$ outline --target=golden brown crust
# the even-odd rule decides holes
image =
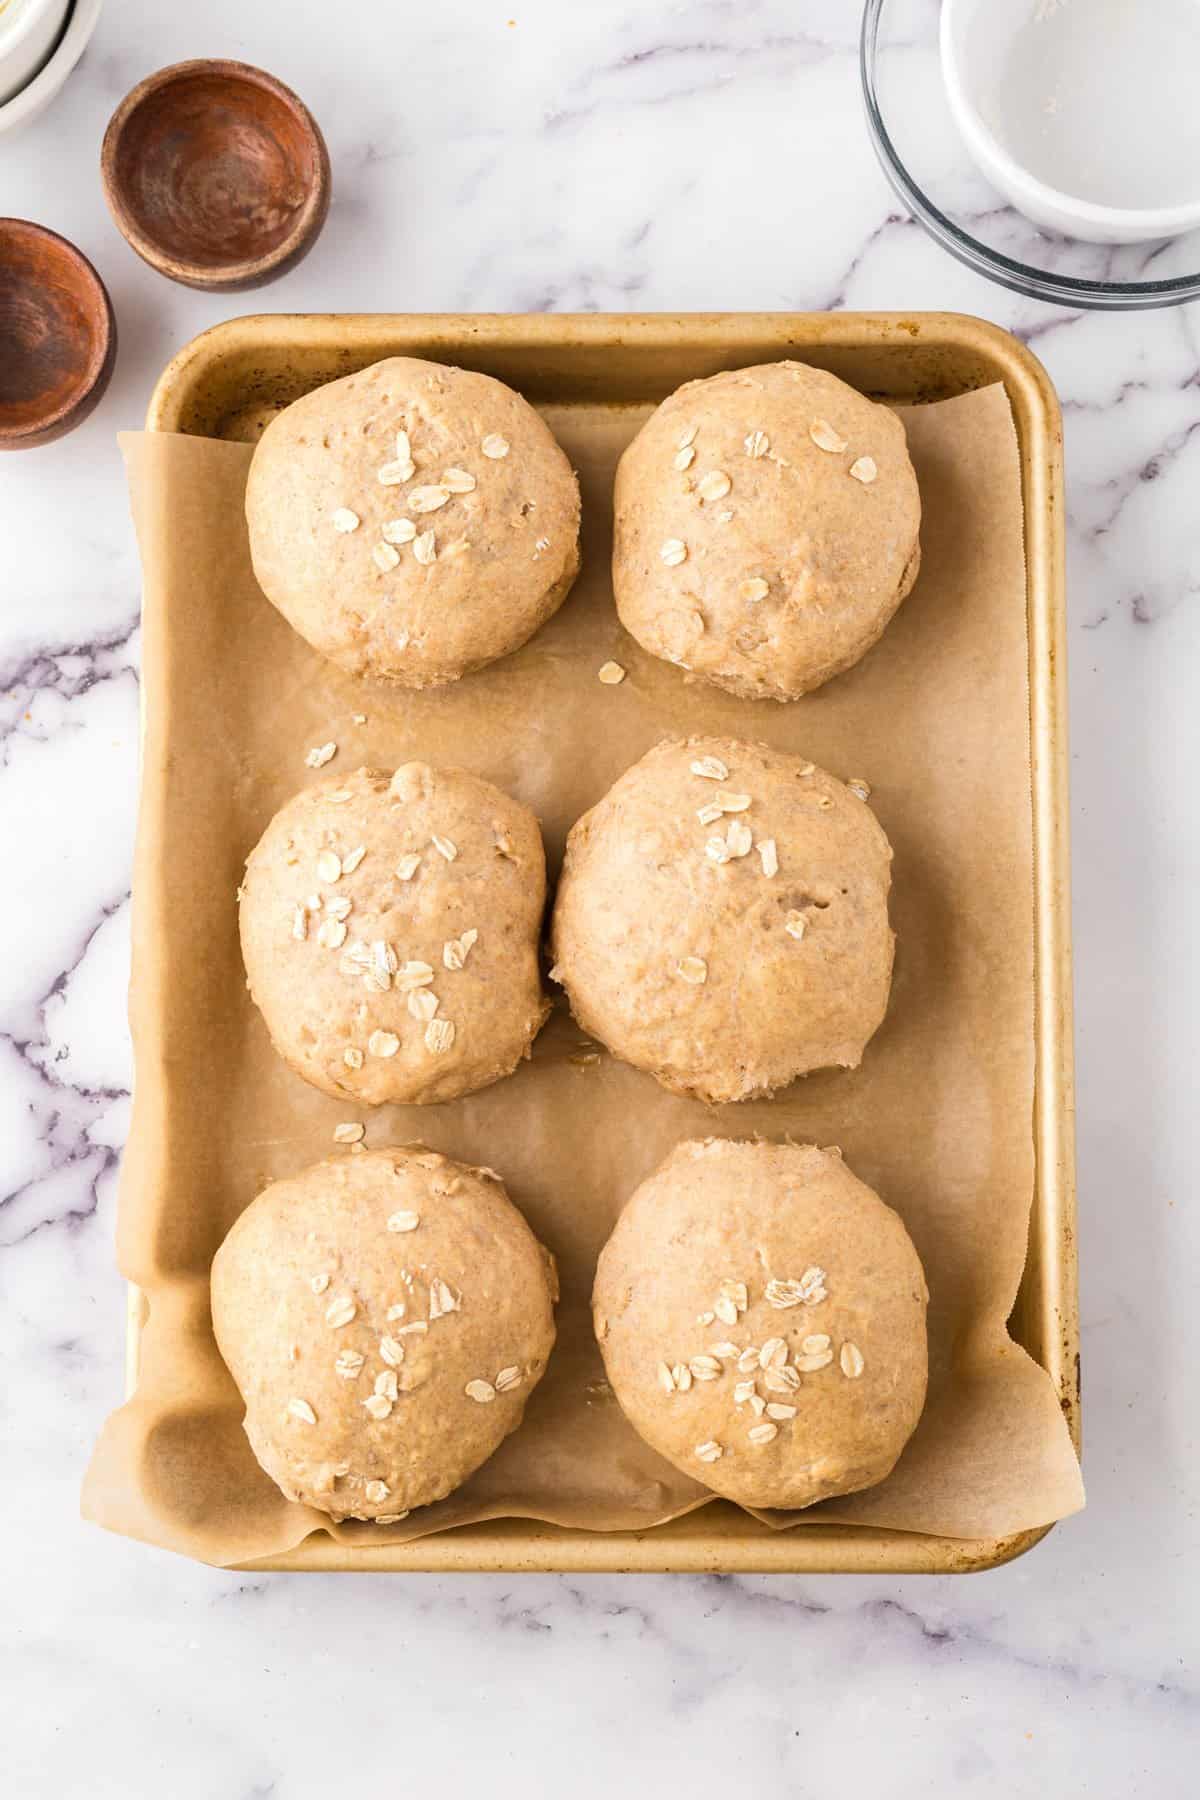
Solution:
[[[800,757],[736,739],[665,740],[634,765],[571,830],[552,923],[553,976],[566,988],[576,1019],[620,1057],[654,1074],[666,1087],[710,1101],[738,1100],[771,1092],[803,1073],[826,1066],[854,1067],[886,1011],[894,948],[886,912],[892,849],[860,795]],[[729,801],[730,809],[705,823],[698,814]],[[713,861],[733,833],[735,855]]]
[[[614,592],[623,625],[647,650],[739,695],[786,700],[799,697],[852,665],[876,642],[914,583],[919,567],[920,499],[901,421],[890,409],[871,402],[829,373],[800,364],[784,362],[728,372],[687,384],[663,402],[620,459],[615,487]]]
[[[600,1257],[593,1296],[594,1325],[612,1389],[632,1425],[662,1456],[715,1491],[746,1506],[795,1508],[872,1485],[887,1476],[920,1418],[927,1384],[926,1287],[918,1256],[899,1217],[845,1167],[839,1153],[810,1146],[709,1140],[682,1143],[630,1199]]]
[[[489,376],[412,358],[391,358],[304,395],[270,423],[255,451],[247,484],[246,509],[254,571],[265,594],[309,643],[351,673],[417,688],[444,684],[519,648],[560,606],[578,573],[579,494],[569,462],[541,418],[521,396]],[[399,432],[407,433],[408,458],[397,456]]]
[[[545,862],[538,822],[526,807],[470,773],[409,762],[392,776],[366,769],[320,781],[294,797],[277,813],[248,859],[241,891],[240,928],[249,987],[281,1056],[298,1074],[328,1094],[368,1104],[438,1102],[471,1092],[512,1072],[550,1011],[541,986],[538,950],[545,899]]]
[[[340,1517],[389,1519],[442,1498],[465,1480],[520,1423],[526,1400],[543,1372],[555,1338],[551,1261],[495,1176],[414,1146],[347,1156],[270,1185],[240,1216],[215,1257],[212,1272],[213,1322],[219,1348],[246,1403],[245,1430],[259,1462],[287,1497]]]

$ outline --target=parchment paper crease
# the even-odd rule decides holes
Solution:
[[[802,752],[843,777],[864,776],[895,851],[892,917],[900,941],[891,1010],[858,1072],[813,1075],[773,1102],[712,1109],[665,1094],[650,1077],[611,1061],[577,1062],[581,1037],[560,1004],[527,1065],[488,1092],[438,1108],[384,1109],[366,1118],[370,1144],[416,1140],[496,1168],[561,1266],[560,1342],[520,1430],[458,1494],[392,1528],[334,1527],[339,1537],[410,1537],[469,1520],[515,1515],[590,1528],[644,1528],[706,1503],[707,1493],[641,1444],[604,1388],[586,1307],[595,1257],[625,1197],[681,1136],[758,1134],[840,1144],[851,1167],[904,1215],[931,1285],[931,1386],[923,1422],[894,1474],[871,1492],[765,1522],[777,1528],[830,1518],[965,1537],[997,1536],[1047,1522],[1083,1504],[1078,1468],[1050,1380],[1005,1333],[1023,1263],[1033,1178],[1033,920],[1025,599],[1018,455],[1005,394],[997,387],[905,413],[923,498],[923,566],[918,585],[877,648],[851,673],[793,706],[734,700],[644,655],[618,626],[607,573],[613,463],[647,409],[582,406],[544,410],[582,476],[586,569],[561,613],[520,653],[450,689],[421,697],[364,687],[316,656],[264,600],[251,575],[241,506],[249,446],[161,433],[123,437],[144,570],[146,702],[142,801],[136,863],[132,1007],[138,1086],[119,1203],[119,1266],[150,1298],[137,1395],[106,1423],[85,1484],[84,1512],[107,1527],[222,1564],[282,1551],[326,1521],[284,1501],[255,1463],[240,1428],[241,1404],[212,1343],[206,1288],[210,1258],[231,1221],[265,1183],[333,1152],[332,1128],[353,1112],[308,1088],[275,1057],[243,987],[234,899],[243,860],[275,808],[309,779],[305,750],[332,739],[339,749],[329,772],[420,757],[472,768],[521,797],[540,816],[554,873],[570,823],[660,736],[706,730],[748,736]],[[621,687],[602,686],[595,673],[611,657],[629,670]]]

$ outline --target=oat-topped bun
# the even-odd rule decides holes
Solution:
[[[245,1431],[260,1463],[285,1495],[335,1516],[387,1521],[442,1498],[463,1482],[520,1423],[526,1400],[543,1373],[554,1339],[555,1266],[509,1199],[498,1175],[412,1147],[375,1151],[320,1164],[270,1186],[241,1214],[217,1254],[212,1267],[212,1310],[217,1343],[246,1404]]]
[[[886,911],[892,849],[865,801],[866,784],[845,785],[798,756],[731,739],[695,738],[662,742],[631,768],[571,831],[553,916],[553,978],[564,984],[578,1022],[624,1060],[651,1071],[666,1087],[710,1101],[733,1101],[769,1093],[813,1068],[856,1065],[886,1010],[894,949]]]
[[[296,1072],[328,1094],[371,1104],[444,1101],[481,1088],[514,1070],[550,1010],[541,987],[538,948],[545,898],[545,861],[538,823],[528,809],[485,781],[459,770],[408,763],[391,776],[368,769],[317,783],[297,795],[276,814],[248,859],[241,891],[240,927],[248,984],[279,1053]]]
[[[919,563],[920,499],[902,424],[891,410],[866,399],[830,373],[787,361],[725,373],[687,384],[665,400],[624,452],[615,484],[614,592],[622,623],[644,648],[740,695],[786,700],[796,698],[851,666],[876,642],[916,579]]]
[[[420,688],[444,684],[519,648],[561,605],[579,569],[579,494],[570,465],[548,428],[524,398],[490,376],[411,358],[392,358],[324,386],[293,403],[268,426],[255,450],[247,485],[246,508],[255,575],[265,594],[310,644],[353,674]]]
[[[600,1257],[593,1296],[594,1323],[612,1390],[636,1431],[671,1462],[718,1493],[748,1506],[794,1508],[872,1485],[888,1475],[920,1418],[926,1390],[926,1287],[919,1259],[900,1218],[845,1167],[838,1152],[793,1145],[711,1140],[682,1143],[630,1199]]]

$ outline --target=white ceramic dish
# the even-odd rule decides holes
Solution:
[[[71,0],[0,0],[0,104],[12,98],[33,79],[48,59],[57,39],[61,33],[71,7]]]
[[[12,131],[28,123],[42,111],[58,93],[82,55],[94,31],[104,0],[74,0],[66,28],[49,58],[36,74],[10,98],[0,104],[0,134]],[[5,92],[2,63],[0,63],[0,94]]]
[[[984,0],[943,0],[940,18],[941,65],[949,106],[971,156],[982,173],[1024,216],[1053,231],[1087,242],[1117,244],[1173,237],[1200,227],[1200,108],[1194,95],[1200,64],[1200,0]]]

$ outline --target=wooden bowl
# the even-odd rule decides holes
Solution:
[[[116,355],[116,324],[107,291],[89,260],[69,242],[44,226],[13,218],[0,218],[0,450],[21,449],[47,443],[71,431],[92,411],[108,385]]]
[[[331,186],[329,155],[316,121],[293,91],[267,73],[237,61],[193,60],[164,68],[141,82],[124,99],[110,120],[102,145],[101,170],[105,196],[117,226],[137,253],[158,272],[189,286],[208,289],[249,288],[268,282],[299,261],[316,241],[328,211]]]

